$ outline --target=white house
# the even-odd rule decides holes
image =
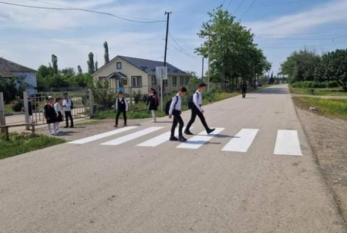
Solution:
[[[0,78],[3,79],[8,79],[14,77],[23,78],[24,81],[27,85],[28,86],[26,90],[29,94],[35,94],[36,92],[37,86],[36,73],[37,71],[18,64],[0,57]]]
[[[154,61],[145,59],[122,56],[117,56],[108,63],[99,69],[92,75],[95,82],[97,81],[108,80],[111,88],[118,92],[118,91],[122,91],[126,93],[133,92],[141,92],[142,94],[147,93],[148,89],[152,87],[159,90],[159,83],[156,77],[156,67],[163,67],[163,61]],[[164,89],[166,93],[179,90],[179,88],[188,84],[189,83],[190,75],[176,67],[168,63],[167,62],[168,74],[168,80],[164,80]]]

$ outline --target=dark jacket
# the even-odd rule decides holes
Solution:
[[[55,110],[54,107],[49,104],[46,104],[44,107],[44,115],[48,124],[53,123],[55,123],[57,120],[57,115]]]
[[[159,100],[157,95],[149,95],[148,98],[147,103],[146,105],[150,107],[147,109],[152,110],[153,110],[157,111],[158,109],[159,102],[158,104],[158,102]]]

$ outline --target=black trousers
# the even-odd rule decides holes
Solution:
[[[66,126],[67,127],[69,127],[69,120],[70,118],[71,126],[72,127],[74,127],[74,124],[71,111],[65,111]]]
[[[127,121],[126,110],[118,110],[117,113],[115,123],[116,126],[118,126],[118,121],[121,113],[123,113],[124,125],[128,124],[127,123]]]
[[[246,90],[244,88],[242,91],[242,97],[245,98],[246,96]]]
[[[191,118],[187,126],[186,130],[189,131],[192,125],[195,121],[197,115],[199,117],[206,131],[210,130],[209,129],[208,125],[207,124],[204,116],[202,112],[194,105],[191,110],[192,114],[191,113]]]
[[[183,120],[181,116],[181,112],[175,112],[173,113],[173,117],[174,117],[172,126],[171,131],[171,136],[174,137],[175,135],[175,130],[177,126],[178,123],[179,125],[179,137],[182,137],[183,135],[183,130],[184,124]]]

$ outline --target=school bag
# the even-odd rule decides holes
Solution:
[[[195,104],[194,103],[194,99],[193,101],[194,95],[195,93],[189,97],[188,100],[188,108],[191,109],[193,108]],[[196,92],[197,95],[200,95],[198,94],[200,93]]]
[[[172,101],[172,99],[171,99],[169,100],[168,100],[165,106],[165,114],[167,115],[171,115],[169,113]],[[178,97],[176,95],[175,99],[176,97],[176,102],[174,108],[175,108],[178,101]]]
[[[160,101],[157,95],[155,95],[155,106],[158,107],[159,107],[160,103]]]

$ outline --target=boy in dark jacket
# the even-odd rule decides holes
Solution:
[[[116,117],[115,123],[115,127],[118,127],[118,122],[120,114],[123,113],[124,125],[125,126],[127,126],[127,118],[126,113],[128,110],[128,104],[124,97],[123,92],[119,92],[118,94],[118,98],[116,100],[115,107],[117,112]]]
[[[155,123],[156,121],[156,113],[155,113],[158,109],[159,103],[159,99],[157,94],[154,88],[151,88],[149,92],[149,94],[147,102],[148,109],[151,111],[152,117],[152,122]]]

